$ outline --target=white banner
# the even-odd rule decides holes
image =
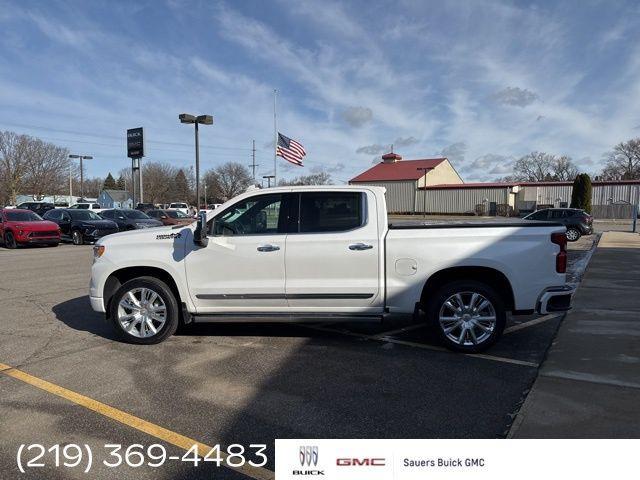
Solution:
[[[440,440],[385,440],[363,439],[339,440],[321,439],[276,439],[276,480],[314,478],[345,480],[414,480],[431,479],[456,480],[460,479],[487,480],[549,480],[557,478],[566,478],[584,480],[609,478],[619,480],[640,478],[640,440],[541,440],[487,439],[470,440],[462,439]]]

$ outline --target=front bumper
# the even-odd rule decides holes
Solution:
[[[91,308],[95,311],[104,313],[105,309],[102,297],[97,297],[89,296],[90,300]]]
[[[544,290],[539,297],[535,307],[538,314],[545,314],[567,311],[571,309],[571,301],[572,297],[575,292],[575,288],[568,285],[557,287],[551,287]]]

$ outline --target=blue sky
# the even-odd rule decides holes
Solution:
[[[130,165],[125,155],[125,129],[144,125],[147,138],[147,159],[188,166],[193,164],[193,129],[177,122],[179,112],[214,114],[214,126],[201,128],[202,164],[205,170],[230,160],[250,164],[251,140],[256,140],[259,175],[272,172],[273,88],[278,90],[279,131],[304,143],[308,153],[304,169],[279,160],[279,174],[290,177],[325,168],[339,184],[371,166],[390,145],[406,159],[447,155],[466,181],[491,180],[509,173],[512,160],[535,149],[572,157],[583,171],[597,172],[602,166],[602,155],[616,143],[640,135],[640,6],[637,2],[589,1],[534,3],[485,0],[434,2],[420,0],[335,2],[328,0],[199,2],[195,1],[0,1],[0,128],[31,134],[96,158],[87,165],[88,176],[104,175]]]

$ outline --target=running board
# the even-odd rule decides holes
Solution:
[[[289,323],[304,322],[335,321],[333,322],[346,321],[381,322],[384,315],[364,314],[323,313],[307,313],[301,312],[299,313],[230,313],[208,314],[192,314],[191,316],[193,323]]]

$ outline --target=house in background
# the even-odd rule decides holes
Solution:
[[[98,202],[102,208],[133,208],[133,200],[129,192],[122,190],[103,190],[100,194],[98,198]]]
[[[381,186],[386,188],[387,211],[394,213],[414,213],[422,211],[422,204],[418,202],[418,192],[420,188],[443,184],[455,185],[464,183],[462,179],[453,167],[447,158],[439,158],[412,160],[403,160],[401,156],[392,152],[382,156],[382,161],[349,181],[350,184],[361,185]]]

